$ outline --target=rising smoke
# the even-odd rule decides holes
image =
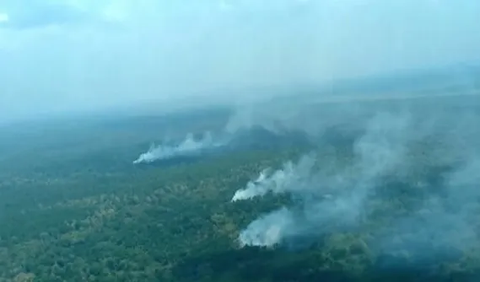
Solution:
[[[262,196],[268,192],[277,193],[289,193],[301,198],[301,202],[303,206],[303,213],[296,216],[304,217],[295,221],[297,229],[305,230],[321,230],[326,221],[332,218],[342,221],[351,221],[360,215],[362,205],[370,190],[375,184],[376,180],[394,168],[400,161],[406,137],[404,134],[408,118],[404,116],[399,117],[388,114],[378,114],[367,125],[367,132],[354,145],[356,162],[347,169],[341,170],[334,174],[325,174],[313,170],[315,159],[312,155],[305,156],[295,165],[288,161],[282,169],[276,171],[270,177],[266,177],[263,171],[257,181],[249,182],[246,188],[237,191],[231,201],[250,199],[255,196]],[[255,245],[259,242],[269,242],[274,245],[282,242],[267,237],[273,233],[269,232],[272,228],[282,230],[272,219],[284,215],[292,218],[293,215],[285,211],[276,211],[274,216],[262,217],[251,224],[241,235],[242,245]],[[288,235],[275,233],[275,238],[280,239],[288,238]],[[289,233],[292,237],[291,230],[292,226],[288,226]],[[336,197],[330,198],[332,193],[338,194]],[[253,241],[246,241],[249,237]]]
[[[321,147],[314,153],[303,157],[296,163],[288,160],[280,170],[269,173],[270,169],[263,170],[255,181],[250,181],[245,188],[237,190],[231,201],[247,200],[270,193],[277,194],[288,193],[292,199],[292,204],[259,217],[243,229],[238,238],[241,246],[265,246],[290,245],[302,238],[312,240],[322,235],[345,229],[352,231],[369,228],[372,248],[379,252],[393,252],[399,248],[410,251],[414,255],[432,258],[438,254],[440,248],[444,253],[452,248],[463,250],[471,249],[477,236],[475,229],[479,226],[475,219],[480,209],[480,156],[478,146],[480,139],[480,129],[476,125],[480,120],[478,112],[465,109],[461,112],[448,112],[438,106],[382,111],[373,110],[371,115],[362,115],[366,119],[357,120],[362,129],[358,131],[350,144],[351,152],[346,161],[341,162],[336,156],[325,156]],[[381,226],[371,227],[373,222],[382,222]],[[324,133],[319,139],[328,137]]]
[[[158,146],[152,145],[147,152],[143,153],[133,162],[134,164],[147,163],[179,157],[197,155],[204,153],[211,153],[218,149],[229,150],[235,150],[243,148],[251,148],[255,146],[262,145],[265,147],[271,147],[282,144],[281,140],[285,141],[289,140],[298,144],[309,142],[308,138],[301,138],[312,134],[309,131],[294,124],[288,124],[287,120],[293,120],[298,121],[303,117],[292,118],[298,114],[296,106],[289,116],[283,109],[269,109],[269,111],[261,111],[257,108],[253,109],[247,106],[235,110],[225,123],[224,127],[213,135],[211,132],[203,132],[203,137],[196,140],[191,132],[186,135],[185,139],[173,145],[167,145],[163,144]],[[305,136],[300,135],[292,130],[299,130],[305,134]]]
[[[225,141],[218,139],[214,139],[210,133],[206,132],[201,139],[197,140],[194,138],[193,134],[189,133],[183,141],[177,145],[170,146],[168,145],[162,145],[158,146],[152,145],[148,151],[142,154],[133,162],[134,164],[145,163],[150,163],[155,161],[173,158],[181,156],[190,156],[198,154],[205,150],[216,148],[220,147],[225,145]]]
[[[308,174],[313,166],[315,159],[311,156],[306,156],[301,159],[297,165],[294,165],[291,161],[284,164],[282,169],[275,171],[273,174],[269,175],[269,169],[263,170],[255,181],[250,181],[245,189],[238,190],[232,198],[232,202],[240,200],[246,200],[254,198],[254,197],[263,196],[269,192],[276,194],[291,192],[292,189],[299,189],[302,182]]]

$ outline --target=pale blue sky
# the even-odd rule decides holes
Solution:
[[[432,66],[480,60],[480,1],[476,0],[211,0],[156,0],[1,0],[0,5],[0,119],[4,120],[34,115],[40,112],[79,111],[157,100],[162,101],[185,95],[204,93],[214,89],[272,85],[285,85],[318,82],[338,78],[385,72],[400,69]]]

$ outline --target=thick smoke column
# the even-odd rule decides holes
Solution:
[[[157,160],[168,159],[180,156],[188,156],[197,154],[204,150],[219,147],[224,145],[224,142],[218,140],[214,140],[209,132],[204,134],[203,138],[199,140],[195,140],[192,134],[188,134],[185,139],[181,143],[176,146],[165,146],[161,145],[157,147],[153,146],[146,152],[142,154],[133,162],[134,164],[145,163],[149,163],[153,162]]]
[[[315,158],[309,155],[303,157],[297,165],[295,165],[290,161],[284,164],[282,169],[277,170],[272,175],[268,176],[269,169],[263,170],[255,181],[251,181],[247,184],[246,188],[237,190],[231,201],[245,200],[253,198],[253,197],[262,196],[270,192],[277,194],[289,192],[293,189],[300,189],[301,182],[303,177],[306,177],[313,166],[315,162]]]
[[[295,230],[295,219],[291,211],[286,208],[283,208],[263,216],[251,223],[247,229],[240,233],[239,237],[239,241],[242,247],[247,245],[254,246],[273,246],[283,241],[284,238],[291,234],[289,233]],[[262,230],[262,232],[252,232],[252,230]]]
[[[253,221],[240,235],[241,245],[258,245],[263,241],[265,246],[271,246],[277,244],[286,239],[307,233],[327,232],[330,224],[353,224],[358,223],[365,200],[377,180],[399,163],[406,139],[404,135],[409,116],[395,116],[388,114],[377,114],[367,125],[366,132],[354,145],[354,162],[349,168],[340,170],[333,174],[312,170],[316,160],[311,154],[301,158],[297,165],[287,162],[282,169],[277,171],[270,177],[265,177],[263,172],[257,181],[249,182],[246,188],[236,192],[232,201],[249,199],[255,196],[261,196],[268,192],[279,193],[290,193],[300,204],[300,212],[292,212],[285,208]],[[287,228],[281,228],[286,222],[290,223]],[[282,224],[277,225],[276,220]],[[277,231],[272,233],[272,228]]]
[[[480,179],[477,172],[480,168],[479,154],[475,148],[480,136],[475,126],[478,116],[456,115],[455,119],[440,111],[444,115],[430,118],[411,111],[392,112],[376,113],[364,123],[362,133],[355,138],[351,145],[351,154],[345,162],[339,162],[336,156],[326,157],[319,152],[316,159],[303,158],[296,164],[288,161],[282,169],[270,175],[264,170],[256,181],[249,182],[245,188],[237,191],[231,201],[245,200],[271,192],[275,194],[288,193],[294,204],[261,216],[249,224],[239,235],[240,246],[265,246],[270,247],[280,244],[292,245],[301,240],[318,238],[319,235],[332,233],[347,229],[365,228],[380,220],[386,222],[370,231],[372,248],[379,252],[394,252],[400,245],[414,256],[435,257],[433,249],[453,247],[466,249],[474,243],[475,211],[480,207],[477,200],[480,196]],[[402,211],[390,205],[399,201],[415,201]],[[430,251],[423,249],[423,254],[418,253],[418,246],[429,246]],[[379,215],[378,210],[384,210]]]

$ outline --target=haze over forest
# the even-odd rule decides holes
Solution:
[[[276,94],[277,90],[263,91],[258,89],[277,89],[316,85],[338,79],[368,76],[405,70],[429,69],[479,61],[480,27],[477,23],[480,4],[474,0],[449,1],[445,0],[341,1],[281,0],[158,1],[144,0],[70,1],[50,0],[4,0],[0,4],[0,80],[2,86],[0,98],[0,119],[4,121],[59,113],[63,114],[142,106],[158,111],[162,108],[182,107],[182,103],[231,102]],[[459,77],[468,83],[468,78],[459,73]]]
[[[388,0],[255,0],[185,1],[3,0],[0,4],[0,281],[96,281],[243,282],[342,281],[346,282],[421,281],[471,282],[480,280],[480,77],[480,2],[472,0]]]

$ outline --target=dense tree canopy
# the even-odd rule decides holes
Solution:
[[[384,223],[399,219],[416,209],[418,203],[426,193],[431,194],[433,187],[440,188],[435,171],[422,172],[423,163],[432,161],[428,154],[434,140],[413,146],[408,156],[415,159],[410,180],[386,179],[376,198],[369,203],[368,224],[361,228],[335,231],[319,235],[300,248],[278,246],[274,248],[252,247],[240,248],[237,239],[240,231],[259,215],[288,204],[292,199],[287,196],[267,194],[263,197],[243,202],[230,202],[234,192],[256,177],[261,170],[268,167],[279,167],[284,161],[294,159],[312,150],[301,135],[298,140],[275,146],[256,146],[213,156],[137,165],[132,165],[132,161],[154,137],[150,129],[140,130],[141,124],[152,123],[161,130],[164,125],[149,118],[142,121],[128,121],[103,127],[83,128],[73,134],[63,134],[53,127],[52,132],[56,137],[29,132],[27,136],[36,136],[34,144],[3,141],[7,151],[0,160],[0,281],[290,281],[471,281],[480,271],[480,243],[470,251],[450,249],[425,244],[416,248],[408,247],[408,234],[397,235],[398,248],[395,253],[381,253],[372,242],[372,232],[395,233],[386,229]],[[348,165],[353,157],[350,138],[334,130],[325,133],[320,148],[316,148],[323,164]],[[438,260],[422,259],[422,247],[449,254]],[[439,162],[434,167],[437,172],[448,171],[448,167]],[[419,181],[427,182],[424,186],[412,185]],[[179,118],[177,125],[188,122]],[[441,188],[433,192],[441,196]],[[479,223],[471,222],[480,228]]]

